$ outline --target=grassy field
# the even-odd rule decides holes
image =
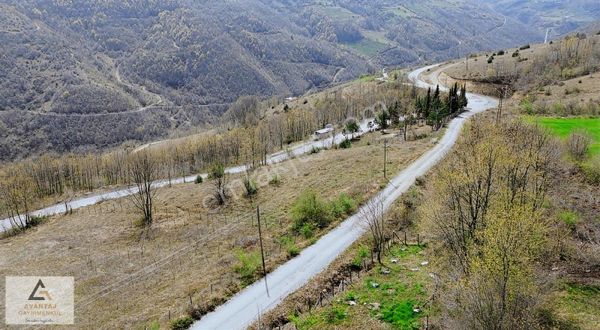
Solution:
[[[75,277],[76,322],[79,327],[142,329],[153,322],[163,325],[185,313],[188,306],[228,297],[248,283],[247,273],[255,272],[258,247],[255,207],[260,204],[264,227],[263,233],[268,271],[287,260],[290,254],[296,253],[313,242],[344,218],[340,217],[325,230],[316,230],[310,235],[294,235],[291,231],[293,221],[290,213],[291,205],[302,192],[311,189],[330,202],[344,192],[358,203],[377,192],[385,183],[382,172],[383,142],[381,132],[365,135],[349,149],[327,150],[257,170],[252,176],[259,184],[259,193],[251,200],[243,196],[242,176],[230,176],[229,181],[233,197],[227,205],[214,214],[202,202],[214,192],[210,181],[197,185],[192,183],[163,188],[158,191],[155,220],[149,239],[143,239],[135,223],[139,216],[127,199],[107,201],[77,210],[73,214],[51,217],[45,224],[23,234],[0,241],[0,276],[38,274]],[[394,137],[388,149],[388,170],[393,174],[408,165],[432,145],[431,138],[406,143]],[[275,173],[280,178],[277,184],[270,183]],[[0,314],[5,305],[0,302]]]
[[[378,52],[388,47],[388,45],[375,40],[370,39],[368,38],[364,38],[357,42],[353,43],[346,43],[345,45],[350,48],[363,55],[371,57],[377,55]]]
[[[600,118],[561,118],[539,117],[527,117],[527,120],[533,122],[537,123],[543,127],[547,128],[551,133],[565,140],[573,132],[579,130],[586,131],[594,141],[590,149],[590,155],[595,155],[600,154]]]
[[[591,330],[596,329],[600,323],[600,316],[598,312],[600,309],[600,286],[578,284],[572,283],[563,284],[562,290],[557,292],[554,301],[555,306],[559,311],[559,316],[570,323],[575,324],[582,329]]]
[[[364,278],[352,285],[349,289],[335,297],[333,303],[317,309],[311,312],[291,317],[292,321],[298,329],[396,329],[409,330],[421,328],[421,320],[427,313],[427,309],[423,307],[430,295],[432,280],[428,274],[426,249],[422,246],[411,245],[407,246],[395,245],[386,255],[384,260],[385,266],[376,266]],[[359,249],[364,249],[363,257],[369,256],[369,248],[362,245]],[[360,260],[355,261],[360,264]]]

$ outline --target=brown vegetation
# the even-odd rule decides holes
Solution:
[[[258,250],[258,236],[255,217],[255,205],[260,204],[267,272],[271,270],[327,231],[315,229],[311,238],[296,234],[291,209],[295,199],[307,188],[312,188],[329,201],[344,192],[358,203],[371,196],[385,183],[380,164],[383,157],[383,146],[378,133],[372,133],[354,142],[352,148],[322,151],[307,157],[260,168],[250,174],[261,188],[252,200],[244,197],[245,191],[242,182],[246,174],[229,177],[227,190],[232,198],[217,213],[202,202],[215,193],[209,181],[199,184],[187,184],[161,188],[154,204],[152,235],[147,239],[139,240],[140,229],[134,223],[140,212],[124,200],[107,201],[48,219],[45,225],[0,241],[0,275],[41,273],[54,275],[76,274],[76,305],[79,325],[84,327],[100,326],[107,329],[117,327],[136,328],[157,320],[163,325],[188,311],[191,303],[195,307],[205,302],[220,302],[241,288],[245,280],[240,272],[255,268],[242,266],[241,255],[255,255]],[[399,137],[389,141],[388,156],[390,173],[398,171],[419,157],[431,144],[429,138],[405,143]],[[259,266],[251,276],[258,278],[261,272]],[[341,217],[335,218],[330,227],[341,221]],[[269,183],[277,175],[279,184]],[[17,258],[11,251],[21,251]]]

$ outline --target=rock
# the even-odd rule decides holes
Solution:
[[[551,270],[554,271],[558,271],[559,269],[559,267],[555,266],[553,266]]]
[[[421,261],[421,266],[426,266],[430,263],[427,261],[423,261],[422,263]]]
[[[417,267],[409,269],[414,272],[415,272],[419,271],[419,268]]]
[[[370,303],[369,305],[369,309],[374,310],[379,310],[380,308],[380,303]]]
[[[357,305],[356,304],[356,302],[354,301],[350,301],[349,300],[348,305],[353,306]]]
[[[397,264],[398,263],[398,259],[394,258],[392,260],[391,258],[391,263]]]
[[[381,270],[381,274],[390,274],[391,270],[390,272],[390,269],[386,268],[382,268]]]
[[[415,307],[413,310],[414,313],[420,313],[421,311],[422,310],[418,307]]]
[[[380,284],[375,282],[371,282],[371,286],[374,288],[378,288],[380,285]]]

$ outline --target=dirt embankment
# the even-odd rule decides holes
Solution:
[[[501,96],[505,85],[478,81],[474,80],[470,80],[457,78],[452,76],[445,70],[451,67],[449,66],[442,70],[439,74],[439,81],[443,83],[444,85],[449,86],[453,85],[455,83],[462,85],[466,84],[468,92],[471,92],[486,95],[497,97]]]

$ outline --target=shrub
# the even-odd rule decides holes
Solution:
[[[575,87],[571,88],[566,88],[565,91],[565,95],[576,94],[580,93],[581,91],[578,87]]]
[[[496,53],[498,54],[496,55],[501,56],[505,54],[505,51],[503,50],[501,50]]]
[[[246,196],[250,197],[254,195],[258,192],[258,188],[256,183],[254,180],[247,177],[247,178],[244,179],[244,185],[246,192]]]
[[[247,252],[240,250],[236,254],[238,262],[234,267],[234,271],[241,277],[242,284],[246,286],[252,284],[254,281],[261,264],[261,257],[259,251]]]
[[[310,223],[306,223],[301,227],[299,231],[301,235],[308,239],[313,237],[314,235],[314,225]]]
[[[586,156],[589,150],[590,145],[592,141],[591,137],[587,133],[583,131],[573,131],[570,135],[567,141],[567,146],[570,153],[575,160],[579,161],[583,160]]]
[[[271,185],[278,186],[281,182],[280,177],[276,174],[270,179],[269,184]]]
[[[356,205],[354,200],[345,193],[341,193],[336,200],[331,203],[331,208],[333,217],[338,218],[344,215],[349,215],[356,209]]]
[[[529,98],[526,98],[521,101],[520,105],[523,111],[528,114],[533,114],[533,104]]]
[[[300,254],[300,250],[295,244],[290,246],[287,249],[288,256],[291,258],[298,256]]]
[[[364,245],[360,245],[358,252],[354,259],[352,263],[356,268],[362,269],[364,260],[366,260],[370,255],[371,251],[369,247]]]
[[[195,184],[199,184],[203,183],[203,177],[200,175],[198,175],[195,180]]]
[[[582,169],[587,181],[591,184],[598,185],[600,185],[600,155],[598,155],[591,160],[584,164],[583,163]]]
[[[188,312],[190,316],[195,320],[199,320],[205,315],[215,310],[219,306],[223,304],[227,299],[223,297],[213,297],[208,301],[204,301],[197,305],[188,307]],[[228,297],[231,296],[239,291],[239,287],[233,283],[235,282],[230,282],[231,284],[226,287],[226,294]],[[232,289],[231,285],[235,286]]]
[[[570,230],[574,230],[576,225],[577,224],[579,220],[579,216],[577,213],[569,211],[564,211],[559,214],[559,218]]]
[[[293,205],[291,211],[296,230],[300,229],[304,224],[309,223],[313,224],[319,228],[325,228],[331,221],[331,211],[329,206],[322,198],[312,191],[307,191],[300,195]]]
[[[494,60],[494,56],[490,56],[487,61],[488,64],[492,64]]]
[[[293,238],[289,236],[286,235],[281,237],[279,242],[283,248],[287,251],[288,257],[288,258],[292,258],[296,256],[300,253],[299,248],[297,247]]]
[[[348,139],[346,139],[340,143],[339,146],[340,148],[345,149],[351,148],[352,144],[350,140]]]
[[[312,154],[316,154],[320,152],[322,150],[318,147],[313,146],[310,151],[309,154],[309,155]]]
[[[193,319],[189,316],[184,316],[182,317],[171,321],[171,329],[174,330],[182,330],[190,328],[190,327],[193,323]]]
[[[525,50],[530,48],[532,47],[528,44],[525,45],[520,47],[519,49],[521,50]]]
[[[518,57],[520,54],[518,50],[516,51],[512,54],[512,56],[513,58]]]

